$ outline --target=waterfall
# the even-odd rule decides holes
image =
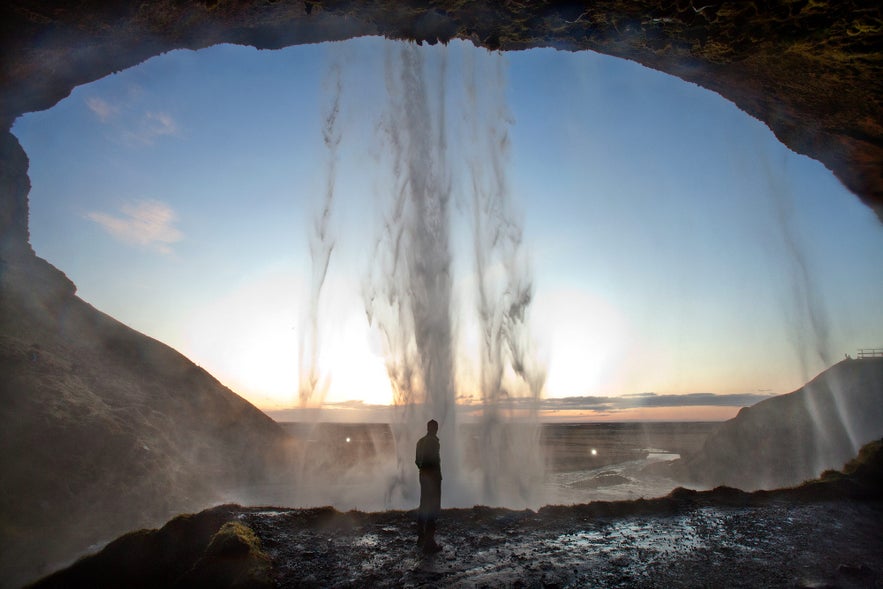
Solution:
[[[528,322],[533,286],[522,242],[522,227],[513,210],[506,174],[509,117],[505,99],[504,62],[500,54],[486,54],[486,60],[467,59],[463,86],[454,87],[448,78],[449,56],[444,47],[435,54],[409,43],[387,53],[385,64],[388,103],[380,123],[390,184],[386,190],[381,226],[364,295],[369,320],[384,336],[387,369],[393,392],[396,415],[393,431],[397,450],[396,473],[389,486],[387,501],[393,505],[416,497],[416,473],[413,462],[414,445],[429,418],[440,422],[445,504],[476,502],[513,505],[534,505],[542,480],[542,461],[539,456],[536,404],[543,386],[544,372],[532,358]],[[477,326],[460,326],[480,331],[479,383],[482,414],[476,439],[478,472],[471,471],[460,461],[465,449],[457,422],[455,371],[457,315],[453,292],[454,257],[452,243],[454,196],[459,189],[460,202],[470,201]],[[506,387],[508,373],[515,374],[516,386]],[[455,150],[449,146],[452,137],[460,138]],[[481,69],[483,79],[481,87],[475,82]],[[483,74],[488,65],[494,74],[488,78]],[[461,117],[448,116],[454,108]],[[517,415],[519,424],[509,423]]]

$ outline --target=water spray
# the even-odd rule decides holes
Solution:
[[[413,448],[428,419],[439,421],[446,499],[450,501],[535,506],[543,472],[538,443],[537,405],[545,377],[533,359],[527,324],[534,289],[522,245],[522,228],[513,211],[506,173],[509,117],[504,95],[505,83],[503,56],[491,56],[492,76],[479,94],[474,62],[467,76],[465,115],[460,121],[470,135],[457,152],[465,159],[452,158],[448,150],[447,83],[447,53],[442,48],[437,63],[429,63],[425,52],[411,43],[386,56],[388,107],[379,126],[387,147],[391,185],[383,209],[383,222],[365,292],[367,318],[384,336],[388,373],[393,391],[397,419],[392,425],[396,448],[396,473],[388,494],[388,502],[412,501],[416,494]],[[476,306],[481,334],[480,383],[483,413],[477,438],[478,472],[466,473],[461,461],[455,404],[451,197],[456,184],[453,179],[461,169],[467,181],[463,191],[471,195],[473,252],[477,290]],[[508,387],[508,374],[515,374],[516,388]],[[520,423],[512,423],[516,412],[516,405]]]
[[[412,501],[416,493],[413,450],[422,425],[431,418],[439,421],[444,460],[456,465],[457,457],[451,295],[452,288],[450,240],[450,171],[448,167],[445,116],[445,53],[433,80],[428,81],[424,54],[412,43],[386,54],[386,78],[389,102],[381,127],[389,148],[392,185],[372,271],[377,273],[369,282],[365,295],[368,320],[384,334],[387,370],[393,391],[396,418],[392,426],[396,449],[396,473],[388,492],[388,502]],[[428,90],[433,87],[439,89],[437,99],[433,101]],[[455,471],[446,470],[445,479],[455,479]]]
[[[335,242],[335,237],[330,226],[334,202],[338,150],[342,137],[338,122],[342,90],[342,75],[339,61],[334,61],[329,70],[328,82],[332,92],[332,98],[324,115],[322,128],[323,142],[328,154],[325,189],[320,210],[313,216],[308,234],[311,263],[311,278],[306,322],[301,334],[299,353],[299,403],[302,409],[323,401],[330,385],[330,379],[320,373],[319,360],[320,343],[319,338],[319,304]]]
[[[482,500],[489,504],[534,505],[544,469],[539,451],[539,434],[537,407],[546,373],[534,364],[528,325],[528,313],[533,294],[533,286],[526,257],[522,247],[523,229],[514,213],[506,170],[509,147],[508,129],[511,121],[504,94],[506,86],[502,57],[498,55],[491,65],[493,69],[484,93],[478,94],[476,81],[478,64],[470,59],[466,91],[471,134],[469,143],[476,151],[469,159],[472,194],[473,250],[477,288],[476,309],[481,332],[480,383],[482,406],[481,430],[479,434],[482,476]],[[504,387],[504,373],[510,368],[527,388],[526,403],[518,403],[518,409],[523,413],[517,426],[512,424],[512,415],[505,415],[505,408],[516,392]]]

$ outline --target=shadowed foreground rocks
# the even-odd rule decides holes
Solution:
[[[660,499],[545,507],[536,512],[481,507],[443,510],[439,538],[444,548],[438,555],[422,556],[415,547],[413,512],[341,513],[330,508],[308,509],[245,508],[228,504],[195,515],[178,517],[159,530],[133,532],[113,542],[102,551],[36,583],[34,588],[88,587],[240,587],[493,586],[538,587],[542,586],[649,587],[698,586],[721,587],[876,587],[883,574],[883,440],[868,445],[840,472],[832,472],[796,488],[748,493],[725,487],[702,492],[679,489]]]
[[[142,526],[157,526],[179,512],[198,510],[215,503],[221,489],[263,480],[280,471],[289,438],[279,425],[175,350],[116,321],[76,297],[74,285],[59,271],[37,256],[0,259],[0,470],[0,587],[16,587],[49,572],[98,543]]]

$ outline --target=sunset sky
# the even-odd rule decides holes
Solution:
[[[789,392],[857,348],[883,345],[883,225],[819,163],[787,150],[766,127],[714,93],[629,62],[595,54],[534,50],[495,56],[463,43],[422,49],[432,64],[446,51],[450,119],[458,119],[463,62],[504,60],[511,149],[506,170],[514,206],[520,213],[536,291],[530,320],[537,356],[548,369],[542,410],[548,419],[724,419],[765,396]],[[340,44],[311,45],[270,52],[231,46],[169,53],[76,90],[53,109],[20,117],[13,129],[30,158],[30,230],[33,249],[72,278],[82,299],[127,324],[176,348],[238,393],[265,410],[283,410],[297,403],[298,349],[311,273],[307,229],[325,191],[327,156],[320,123],[334,92],[330,63],[341,64],[340,144],[331,227],[337,237],[320,306],[322,370],[331,380],[323,418],[383,419],[391,394],[384,367],[382,338],[368,324],[361,294],[379,224],[377,200],[389,189],[378,172],[384,147],[377,130],[386,100],[384,58],[392,42],[369,37]],[[472,260],[459,254],[454,261],[458,393],[477,401]],[[454,193],[455,243],[468,221],[464,196]]]

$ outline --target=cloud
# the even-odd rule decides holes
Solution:
[[[681,407],[746,407],[774,396],[770,394],[751,393],[729,394],[699,393],[661,395],[650,392],[617,396],[576,396],[557,398],[544,398],[539,400],[537,409],[541,411],[583,411],[606,412],[640,408]],[[503,401],[507,408],[514,409],[528,406],[532,401],[522,397],[513,397]],[[462,398],[457,401],[462,405],[472,405],[478,403],[473,399]]]
[[[776,395],[755,393],[726,394],[700,393],[659,395],[654,392],[619,396],[580,396],[540,399],[536,409],[547,416],[556,412],[589,412],[608,415],[632,409],[670,407],[743,407],[750,406]],[[305,421],[330,418],[334,421],[360,422],[387,422],[395,417],[391,406],[365,403],[360,400],[323,403],[322,408],[301,409],[297,408],[268,411],[271,417],[279,421]],[[482,406],[480,402],[468,402],[464,396],[458,399],[458,413],[461,418],[477,418]],[[507,400],[505,409],[518,411],[527,408],[531,400],[523,397],[514,397]]]
[[[174,117],[167,112],[161,111],[142,110],[135,104],[141,102],[140,97],[141,91],[138,86],[130,88],[129,96],[113,102],[97,96],[92,96],[85,99],[86,106],[98,119],[101,123],[110,125],[118,134],[118,138],[126,143],[141,145],[152,145],[158,138],[178,135],[180,131],[180,126]]]
[[[148,112],[145,116],[145,128],[154,136],[175,135],[178,131],[178,126],[174,119],[169,114],[160,112],[161,113]]]
[[[371,404],[358,400],[324,403],[321,408],[315,407],[298,407],[264,410],[270,417],[278,422],[299,422],[316,423],[324,421],[355,423],[392,423],[396,418],[393,407],[388,405]]]
[[[141,246],[167,255],[172,252],[170,245],[183,239],[183,234],[173,225],[177,218],[175,213],[167,204],[153,200],[142,200],[135,203],[121,207],[122,216],[116,216],[101,212],[91,212],[86,217],[97,223],[115,238],[125,243]]]
[[[126,133],[124,138],[133,143],[137,143],[147,145],[152,145],[157,138],[167,136],[176,136],[179,132],[179,127],[176,121],[170,114],[163,112],[147,112],[142,118],[137,130]]]
[[[98,118],[102,123],[106,123],[117,115],[120,109],[117,106],[113,105],[101,98],[97,97],[90,97],[86,99],[86,105]]]
[[[565,410],[598,411],[620,411],[628,409],[670,407],[746,407],[774,396],[769,394],[750,393],[728,394],[700,393],[658,395],[654,393],[641,393],[637,394],[618,396],[583,396],[542,399],[540,403],[540,409],[548,411]]]

